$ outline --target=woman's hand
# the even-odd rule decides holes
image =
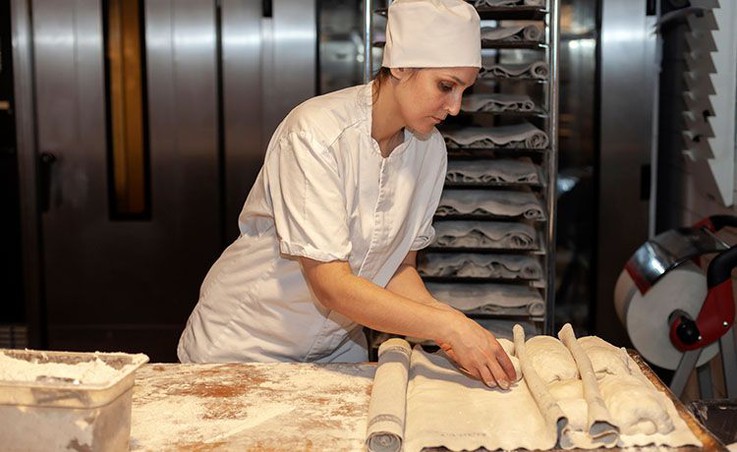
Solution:
[[[426,289],[415,268],[408,263],[402,265],[385,289],[354,275],[348,263],[340,261],[321,262],[302,257],[300,260],[309,286],[322,305],[328,309],[336,311],[362,325],[380,331],[408,336],[434,339],[457,364],[464,371],[488,385],[508,388],[511,381],[516,381],[513,365],[494,335],[456,309],[435,299]],[[414,258],[413,252],[407,259]]]
[[[459,367],[471,376],[480,380],[490,387],[498,386],[504,389],[508,388],[511,382],[516,381],[516,374],[511,360],[492,333],[458,311],[449,312],[450,321],[448,325],[448,332],[443,339],[436,341],[449,357],[454,360]]]

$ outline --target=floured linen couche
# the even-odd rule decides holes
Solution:
[[[382,344],[379,351],[379,364],[369,407],[367,433],[367,448],[374,452],[404,451],[413,452],[428,448],[446,448],[452,450],[512,450],[522,448],[530,450],[643,446],[702,446],[702,442],[679,414],[669,395],[654,385],[625,351],[594,337],[576,339],[569,324],[563,327],[556,338],[551,336],[526,338],[519,324],[514,329],[514,342],[499,340],[515,365],[519,379],[507,390],[489,388],[464,374],[442,353],[428,353],[418,346],[413,349],[403,339],[392,339]],[[391,372],[378,373],[389,362]],[[390,398],[384,391],[390,385]],[[627,402],[627,395],[638,394]]]

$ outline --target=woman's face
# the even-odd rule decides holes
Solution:
[[[444,120],[447,115],[457,115],[460,110],[462,95],[465,89],[472,85],[477,78],[478,68],[469,67],[451,68],[401,69],[392,69],[392,74],[400,80],[396,90],[396,95],[401,115],[406,127],[416,133],[423,135],[429,134],[435,126]]]

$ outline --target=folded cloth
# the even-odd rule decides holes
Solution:
[[[541,220],[545,219],[544,209],[541,202],[533,192],[506,191],[474,190],[463,190],[445,189],[442,194],[436,214],[439,217],[458,215],[488,216],[509,218],[522,217],[532,220]]]
[[[429,292],[437,299],[463,312],[477,312],[493,314],[526,315],[540,316],[545,314],[545,305],[539,290],[529,286],[490,283],[480,284],[438,283],[429,282],[425,284]]]
[[[446,132],[445,137],[447,148],[516,148],[545,149],[549,143],[549,139],[547,133],[526,121],[518,124],[507,125],[492,127],[469,127]]]
[[[567,323],[561,329],[558,334],[558,338],[567,348],[575,361],[583,387],[583,393],[587,406],[587,428],[585,432],[588,436],[579,439],[591,445],[614,447],[619,439],[619,428],[614,422],[611,414],[603,399],[600,388],[589,357],[585,350],[577,340],[571,325]],[[572,435],[561,443],[564,447],[575,446],[575,442],[579,440],[578,435]]]
[[[526,6],[543,6],[545,1],[546,0],[474,0],[474,6],[479,7],[509,6],[525,5]]]
[[[426,253],[417,269],[421,275],[429,277],[462,277],[536,280],[542,278],[542,268],[538,259],[532,256],[524,255],[504,255],[463,253],[459,254],[453,253]]]
[[[492,42],[527,41],[540,41],[542,34],[541,28],[533,24],[521,25],[497,27],[482,27],[480,31],[482,43],[487,42]]]
[[[498,93],[492,94],[473,94],[464,96],[462,100],[461,110],[468,112],[503,112],[507,111],[522,112],[530,112],[534,110],[535,105],[531,98],[527,95],[521,95]]]
[[[434,246],[453,248],[527,249],[537,249],[539,245],[535,228],[525,223],[507,222],[449,221],[437,221],[434,226],[436,232]]]
[[[544,80],[548,78],[549,72],[549,67],[547,62],[541,61],[536,61],[531,63],[511,64],[498,64],[484,65],[479,72],[479,78],[489,79],[500,78],[531,78]]]
[[[539,167],[535,165],[528,156],[514,159],[479,160],[457,160],[449,161],[445,180],[449,183],[463,184],[486,183],[507,183],[538,184],[541,179]]]
[[[553,396],[548,389],[546,382],[541,378],[527,354],[527,344],[525,340],[525,334],[522,326],[516,324],[513,329],[515,350],[524,379],[532,394],[541,412],[545,418],[549,430],[555,429],[556,438],[559,438],[567,428],[569,420]]]
[[[517,5],[521,0],[475,0],[474,6],[479,7],[508,6]]]

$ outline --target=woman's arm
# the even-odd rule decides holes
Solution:
[[[300,260],[310,287],[322,304],[327,308],[336,311],[360,324],[383,332],[431,339],[440,345],[457,364],[470,374],[491,386],[498,385],[507,389],[510,381],[514,381],[515,372],[509,358],[491,333],[458,311],[439,304],[424,288],[420,289],[417,283],[422,284],[414,268],[402,265],[386,289],[353,274],[348,263],[343,261],[321,262],[302,257]]]
[[[406,257],[390,280],[386,287],[387,290],[415,301],[442,309],[453,309],[453,308],[435,299],[427,289],[418,272],[416,263],[417,255],[417,251],[411,251]]]

